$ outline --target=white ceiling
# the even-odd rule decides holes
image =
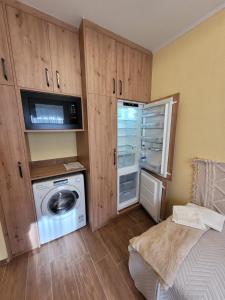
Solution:
[[[225,6],[225,0],[20,0],[23,2],[59,19],[78,27],[82,18],[83,17],[100,25],[132,41],[137,43],[154,52],[169,42],[176,38]]]

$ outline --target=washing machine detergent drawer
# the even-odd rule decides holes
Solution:
[[[86,215],[81,213],[75,209],[67,215],[63,216],[50,216],[52,217],[46,216],[42,216],[38,221],[38,225],[40,240],[40,244],[43,244],[63,236],[76,230],[86,225]]]

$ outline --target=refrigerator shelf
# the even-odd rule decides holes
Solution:
[[[164,112],[162,113],[150,113],[144,114],[143,113],[142,118],[149,117],[162,117],[166,114]]]
[[[124,134],[122,135],[118,135],[119,139],[121,137],[132,137],[130,136],[134,137],[137,137],[137,134]]]
[[[152,138],[144,136],[141,136],[141,140],[146,142],[149,143],[162,144],[163,142],[162,138]]]

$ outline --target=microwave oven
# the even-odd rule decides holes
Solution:
[[[27,91],[21,91],[21,94],[23,110],[25,125],[26,130],[64,130],[81,129],[83,128],[82,115],[82,109],[81,98],[77,97],[59,95]]]

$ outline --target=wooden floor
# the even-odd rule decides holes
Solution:
[[[95,300],[110,299],[120,300],[129,299],[143,299],[142,295],[137,291],[129,274],[128,267],[128,252],[127,248],[129,239],[143,232],[154,224],[143,209],[139,208],[127,214],[122,216],[103,228],[93,233],[92,233],[88,226],[82,229],[45,245],[39,249],[14,259],[12,262],[5,266],[0,266],[0,300],[20,300],[24,299],[35,300],[55,299],[59,300],[76,299],[97,299]]]

